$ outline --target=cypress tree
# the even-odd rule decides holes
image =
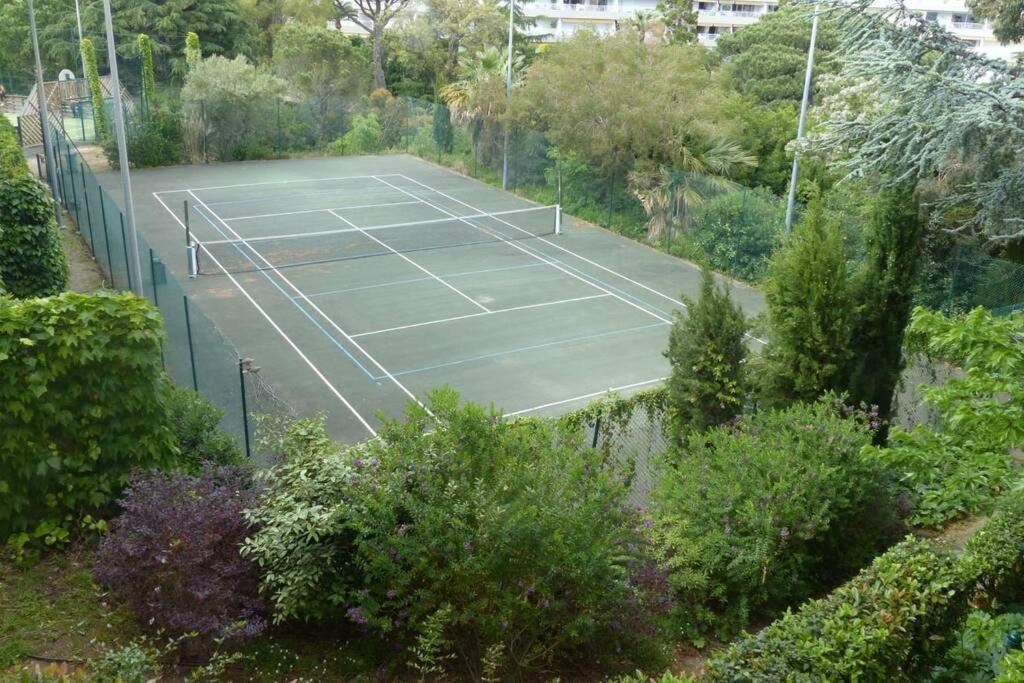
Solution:
[[[84,38],[81,42],[81,51],[84,64],[85,74],[91,93],[93,112],[94,127],[97,139],[105,137],[107,130],[104,99],[102,87],[98,72],[95,51],[92,41]]]
[[[674,435],[681,443],[689,433],[721,424],[733,418],[743,408],[743,365],[748,352],[743,338],[748,326],[742,311],[732,300],[726,286],[716,286],[711,270],[704,268],[702,272],[701,294],[697,301],[684,297],[688,310],[684,313],[676,312],[665,355],[671,363],[672,370],[668,383],[669,407]]]
[[[433,136],[439,150],[445,153],[451,153],[454,141],[454,132],[451,120],[451,115],[447,106],[439,102],[434,105],[433,116]]]
[[[155,91],[155,77],[154,73],[152,45],[150,38],[145,34],[139,34],[137,38],[137,45],[142,63],[142,99],[145,113],[148,115],[153,106]]]

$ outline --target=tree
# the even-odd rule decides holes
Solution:
[[[665,26],[669,42],[680,44],[685,43],[693,43],[696,39],[697,13],[694,8],[694,0],[660,0],[657,5],[657,12]]]
[[[191,31],[186,34],[185,55],[186,64],[188,71],[192,70],[198,65],[202,58],[202,53],[198,35]]]
[[[330,125],[333,118],[340,117],[343,108],[338,101],[339,97],[361,95],[368,91],[371,77],[369,64],[362,51],[356,49],[349,38],[339,31],[293,23],[281,27],[276,34],[273,51],[274,72],[288,83],[297,98],[310,103],[314,110],[314,124],[318,141],[323,142],[327,132],[338,127]]]
[[[727,422],[741,411],[744,397],[743,367],[747,354],[744,336],[748,326],[741,309],[732,301],[727,285],[717,286],[711,271],[705,267],[702,271],[701,295],[697,301],[684,297],[687,313],[676,312],[665,355],[672,367],[667,387],[673,431],[680,442],[684,442],[689,433]]]
[[[843,390],[846,377],[845,372],[851,357],[850,343],[855,310],[847,270],[846,257],[841,234],[837,223],[826,220],[822,198],[816,197],[809,204],[804,218],[774,257],[765,289],[771,333],[763,358],[764,363],[760,380],[762,397],[768,405],[785,405],[794,401],[812,401],[828,390]]]
[[[148,113],[152,109],[156,92],[153,62],[152,44],[149,38],[146,34],[139,34],[137,38],[137,46],[142,62],[142,99],[144,110]]]
[[[91,40],[84,38],[81,42],[81,52],[85,67],[85,77],[90,89],[93,112],[94,130],[98,138],[103,138],[107,130],[106,114],[104,93],[97,69],[95,49]]]
[[[374,89],[387,88],[384,66],[384,32],[397,15],[407,6],[410,0],[353,0],[354,4],[349,3],[348,0],[333,0],[339,16],[343,19],[348,19],[366,31],[371,37]]]
[[[837,110],[810,141],[811,148],[837,160],[836,168],[855,176],[880,177],[890,184],[937,183],[941,192],[929,205],[932,222],[954,233],[981,237],[995,246],[1009,245],[1024,239],[1024,178],[1020,172],[1024,142],[1024,100],[1018,96],[1024,88],[1024,72],[1001,61],[985,58],[957,37],[922,17],[905,13],[894,16],[901,6],[886,14],[867,11],[868,1],[822,0],[841,36],[842,78],[869,93],[871,101],[882,104],[867,113],[855,109]]]
[[[910,186],[897,186],[881,190],[867,236],[867,252],[862,270],[853,286],[858,312],[853,326],[851,347],[854,353],[848,387],[851,400],[878,406],[879,416],[884,420],[889,417],[895,388],[903,368],[902,349],[905,329],[909,319],[913,287],[921,259],[920,244],[922,233],[917,204]]]
[[[996,38],[1003,44],[1020,42],[1024,35],[1024,0],[968,0],[967,4],[973,14],[979,18],[993,20],[993,32]]]
[[[675,165],[679,157],[711,137],[728,137],[734,132],[731,123],[720,115],[724,98],[716,74],[706,68],[707,51],[696,45],[641,45],[632,34],[621,33],[603,39],[588,31],[580,31],[566,42],[552,45],[532,64],[520,96],[513,100],[519,119],[528,127],[546,132],[551,142],[564,151],[573,153],[607,177],[629,171],[637,159],[655,168],[658,164]]]
[[[471,124],[474,144],[483,151],[485,164],[497,155],[503,125],[507,125],[507,108],[506,77],[509,57],[506,51],[492,47],[476,54],[472,61],[464,62],[461,71],[461,78],[442,89],[440,95],[451,109],[454,118]],[[512,89],[518,89],[522,82],[523,62],[521,55],[512,54]]]
[[[777,11],[768,13],[755,23],[733,33],[721,34],[716,43],[716,53],[726,60],[732,89],[763,104],[784,100],[799,102],[802,96],[811,29],[811,21],[806,8],[799,4],[782,5]],[[831,53],[838,47],[838,34],[828,19],[820,22],[815,54],[815,78],[836,71],[836,65]]]
[[[433,138],[439,150],[445,153],[451,153],[453,148],[454,136],[454,130],[451,121],[451,113],[447,107],[441,103],[434,104],[433,117]]]
[[[754,160],[734,143],[719,140],[707,146],[676,152],[677,167],[663,166],[654,171],[635,170],[628,177],[629,187],[643,206],[649,218],[647,239],[653,241],[659,239],[666,230],[670,231],[677,226],[684,231],[689,227],[692,209],[710,196],[735,188],[736,184],[728,178],[738,166],[754,165]]]
[[[7,292],[17,298],[44,297],[60,294],[68,285],[68,265],[62,244],[62,239],[54,219],[54,203],[40,183],[32,175],[19,173],[9,178],[0,179],[0,280],[4,281]]]

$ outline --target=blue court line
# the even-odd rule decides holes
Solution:
[[[510,350],[481,355],[464,359],[390,373],[395,377],[424,372],[437,369],[470,363],[491,358],[558,346],[575,342],[612,336],[664,326],[671,323],[658,322],[651,324],[607,332],[581,336],[568,339],[523,347]],[[379,380],[384,377],[374,378]]]
[[[385,377],[376,377],[343,346],[340,341],[321,325],[297,300],[293,298],[264,270],[258,270],[264,277],[287,298],[322,332],[361,370],[371,379],[378,382]],[[204,212],[201,206],[192,205],[196,212],[201,216],[225,239],[230,239]],[[235,249],[255,266],[259,267],[252,257],[244,252],[239,244],[234,244]],[[253,247],[246,245],[250,249],[257,253]]]
[[[369,289],[433,280],[435,278],[429,277],[416,278],[354,287],[307,294],[309,298],[328,295],[358,291]],[[481,274],[542,266],[547,265],[543,263],[531,263],[522,265],[445,274],[439,274],[438,277],[442,278],[450,278],[477,274]]]

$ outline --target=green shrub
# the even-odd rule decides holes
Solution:
[[[710,264],[714,269],[747,281],[758,282],[767,275],[770,257],[780,240],[785,211],[783,202],[769,192],[744,189],[712,197],[695,209],[690,238],[707,256]]]
[[[0,118],[0,181],[19,175],[28,174],[29,170],[18,139],[17,131],[5,116]]]
[[[30,175],[25,174],[0,181],[0,274],[10,294],[18,298],[55,295],[67,287],[68,265],[54,217],[54,203],[40,183]]]
[[[404,646],[398,660],[427,672],[454,658],[475,678],[485,668],[501,676],[536,671],[575,660],[606,670],[620,659],[652,658],[651,646],[660,643],[656,620],[671,604],[662,574],[645,558],[636,520],[626,507],[624,486],[598,466],[598,458],[556,441],[551,423],[537,420],[508,421],[471,403],[460,408],[456,392],[440,389],[431,395],[429,410],[411,404],[405,424],[387,421],[380,430],[380,439],[347,448],[331,444],[318,421],[293,423],[280,442],[284,464],[269,472],[261,505],[248,514],[259,529],[244,548],[264,569],[263,587],[279,620],[292,618],[351,623],[384,635]]]
[[[1013,663],[1005,658],[1009,653],[1020,652],[1020,636],[1024,631],[1024,614],[1010,613],[993,616],[981,610],[975,610],[970,613],[961,629],[951,636],[952,645],[939,664],[930,673],[929,679],[933,681],[956,683],[964,681],[997,681],[999,675],[1007,673],[1006,666]]]
[[[376,114],[372,112],[365,115],[357,115],[353,118],[351,129],[341,138],[329,144],[327,149],[329,153],[339,155],[352,154],[352,155],[372,153],[378,151],[381,146],[381,128]]]
[[[172,461],[172,444],[163,397],[166,381],[161,362],[160,345],[163,335],[159,313],[142,298],[106,293],[84,295],[70,292],[46,299],[0,299],[0,433],[0,540],[25,531],[58,540],[79,514],[100,512],[119,492],[133,468],[164,465]]]
[[[743,312],[732,300],[727,286],[717,286],[711,271],[705,268],[702,272],[701,296],[697,301],[684,297],[686,314],[677,312],[670,332],[668,349],[665,353],[672,367],[668,383],[671,421],[678,440],[683,440],[691,431],[700,431],[729,421],[741,410],[745,396],[742,371],[747,352],[744,335],[748,326]]]
[[[969,591],[954,555],[936,542],[909,537],[874,561],[870,566],[824,599],[811,601],[752,636],[743,637],[711,661],[705,679],[712,683],[800,681],[915,681],[947,646],[944,636],[957,627],[966,611]]]
[[[995,512],[982,528],[973,534],[966,545],[962,561],[966,575],[976,581],[980,593],[979,600],[988,603],[999,601],[1008,602],[1018,602],[1021,596],[1022,580],[1024,576],[1024,491],[1016,490],[1001,499]]]
[[[438,149],[445,153],[451,153],[454,146],[454,129],[451,122],[451,113],[447,106],[442,103],[435,103],[433,110],[432,125],[432,138]]]
[[[753,617],[787,607],[846,577],[873,556],[892,530],[886,484],[880,469],[860,460],[859,451],[871,441],[871,430],[861,419],[840,416],[841,409],[832,398],[815,403],[741,417],[733,424],[693,435],[678,452],[669,454],[670,461],[652,501],[654,520],[652,536],[660,561],[667,570],[678,601],[677,617],[683,631],[693,637],[709,633],[722,637],[733,635]]]
[[[147,117],[129,130],[127,138],[129,160],[132,166],[137,168],[152,167],[181,164],[185,159],[186,155],[180,112],[160,108],[151,109]],[[116,142],[111,137],[103,140],[103,150],[111,167],[115,169],[119,167],[119,158]]]
[[[193,474],[201,472],[204,464],[225,465],[240,464],[243,460],[239,447],[231,437],[219,429],[224,413],[196,392],[189,389],[168,386],[166,397],[168,423],[177,450],[176,463],[182,469]]]

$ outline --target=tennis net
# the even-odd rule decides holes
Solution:
[[[499,242],[512,242],[560,233],[561,214],[557,205],[496,212],[358,227],[339,213],[335,214],[346,227],[333,230],[193,242],[190,246],[190,270],[192,275],[212,275],[273,270],[341,261]]]

